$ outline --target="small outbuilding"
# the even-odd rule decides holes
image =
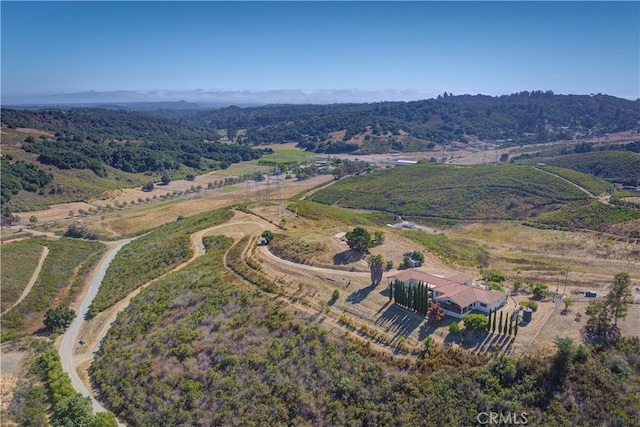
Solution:
[[[414,165],[418,163],[418,161],[416,160],[404,160],[400,159],[396,161],[396,166],[401,166]]]

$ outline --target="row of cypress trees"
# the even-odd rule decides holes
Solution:
[[[495,309],[494,311],[490,311],[488,320],[487,325],[487,331],[493,333],[498,333],[511,336],[517,336],[518,330],[519,316],[515,312],[512,314],[507,316],[503,316],[503,312],[501,311],[499,316],[499,320]]]
[[[424,282],[419,282],[416,286],[406,285],[401,281],[397,280],[390,285],[389,294],[389,300],[398,305],[426,316],[428,310],[431,304],[428,293],[428,287]],[[515,313],[504,317],[504,312],[500,311],[499,317],[496,313],[497,309],[489,312],[487,324],[487,332],[496,333],[517,337],[519,316]]]
[[[389,292],[389,300],[403,307],[421,314],[425,316],[430,306],[430,301],[428,293],[428,287],[424,282],[419,282],[416,286],[406,285],[401,281],[397,280],[391,285]]]

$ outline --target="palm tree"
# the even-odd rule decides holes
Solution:
[[[385,264],[385,260],[381,254],[372,254],[366,259],[370,269],[372,285],[378,285],[381,281],[384,268]]]

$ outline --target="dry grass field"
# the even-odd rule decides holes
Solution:
[[[358,334],[389,344],[401,339],[418,348],[426,337],[431,336],[439,343],[459,345],[477,351],[498,351],[521,355],[530,352],[549,352],[556,336],[567,336],[579,341],[581,328],[586,320],[584,312],[587,303],[574,296],[575,304],[563,315],[564,304],[556,303],[564,290],[569,296],[576,289],[594,289],[602,296],[606,294],[614,275],[621,271],[630,272],[633,287],[640,286],[640,264],[637,258],[637,244],[625,241],[611,240],[594,233],[574,233],[550,230],[536,230],[516,223],[502,222],[475,224],[443,231],[451,238],[468,240],[486,247],[491,255],[491,268],[501,269],[507,277],[506,290],[510,291],[515,280],[531,283],[546,283],[551,295],[540,300],[534,299],[529,290],[512,293],[503,311],[510,314],[520,301],[537,301],[538,308],[529,324],[521,324],[517,338],[464,334],[453,337],[447,332],[452,319],[446,319],[435,327],[428,324],[421,316],[390,304],[386,290],[387,280],[396,270],[384,273],[382,284],[371,287],[365,258],[355,259],[345,265],[339,261],[348,248],[341,236],[351,228],[345,225],[331,225],[288,216],[284,233],[304,247],[312,247],[318,242],[318,250],[305,255],[305,265],[284,262],[270,254],[267,248],[253,251],[252,257],[261,264],[266,274],[287,289],[293,300],[312,308],[324,324],[335,326],[344,315],[363,325]],[[404,251],[424,249],[388,228],[379,228],[386,233],[385,243],[370,250],[399,265]],[[480,270],[450,265],[427,251],[423,270],[438,274],[460,271],[480,279]],[[625,334],[637,335],[640,304],[633,304],[626,320],[620,326]],[[274,208],[270,210],[258,209],[256,213],[276,223],[281,217]],[[582,322],[575,322],[575,313],[582,311]],[[332,292],[337,289],[341,297],[332,301]]]
[[[212,189],[206,188],[207,183],[230,177],[216,171],[199,177],[194,181],[178,180],[170,182],[167,186],[157,187],[151,192],[143,192],[138,189],[121,190],[104,200],[94,200],[87,203],[61,204],[46,210],[29,212],[38,218],[38,228],[44,231],[63,233],[71,223],[80,223],[110,238],[133,234],[162,225],[175,220],[180,216],[189,216],[224,206],[250,201],[265,204],[267,188],[267,182],[258,183],[252,182],[249,188],[243,183],[235,186]],[[281,198],[286,199],[315,186],[333,180],[332,175],[321,175],[303,181],[285,180],[280,183]],[[100,212],[81,217],[77,214],[80,208],[87,211],[91,208],[95,209],[100,206],[121,204],[127,201],[127,206],[108,212]],[[202,190],[178,197],[167,198],[163,200],[160,196],[175,192],[181,192],[202,184]],[[277,206],[275,185],[271,184],[268,189],[271,206]],[[138,203],[138,198],[151,198],[150,202]],[[68,214],[72,210],[75,214],[74,218]]]

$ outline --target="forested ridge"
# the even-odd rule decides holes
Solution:
[[[640,103],[605,95],[556,95],[552,92],[533,91],[495,97],[480,95],[442,95],[437,98],[418,101],[322,105],[275,105],[243,108],[232,106],[218,109],[196,108],[188,104],[175,109],[160,108],[141,111],[125,107],[85,108],[1,109],[2,125],[8,129],[25,128],[48,132],[27,137],[14,148],[37,155],[39,165],[51,165],[61,170],[80,169],[93,171],[97,177],[108,177],[110,167],[126,173],[146,174],[157,178],[165,174],[179,176],[226,168],[233,163],[260,158],[266,151],[258,149],[261,144],[294,142],[304,149],[320,153],[350,153],[359,154],[432,150],[452,144],[492,141],[504,146],[606,135],[610,133],[636,129],[640,120]],[[3,204],[21,190],[43,193],[52,190],[49,175],[28,165],[3,158],[2,198]],[[609,148],[638,152],[638,141]],[[630,185],[634,182],[627,172],[619,181]],[[580,143],[575,149],[591,150],[590,144]]]
[[[631,101],[606,95],[556,95],[551,91],[522,92],[494,97],[483,95],[442,95],[437,98],[417,101],[321,105],[275,105],[242,108],[234,106],[218,109],[191,109],[132,111],[125,108],[100,109],[96,108],[54,109],[32,111],[2,109],[2,123],[8,126],[56,130],[75,130],[98,135],[135,140],[170,138],[177,140],[201,140],[215,141],[226,135],[232,140],[248,144],[297,142],[307,149],[320,152],[378,151],[382,150],[413,151],[425,148],[428,143],[447,144],[453,141],[500,140],[505,144],[516,144],[553,141],[578,136],[600,135],[637,128],[640,117],[640,101]],[[345,131],[341,140],[336,140],[331,133]],[[364,143],[356,144],[353,139],[362,135]]]
[[[227,168],[233,163],[257,159],[270,150],[255,149],[245,145],[221,143],[219,132],[212,130],[205,130],[181,125],[176,121],[153,116],[140,112],[86,108],[65,110],[41,110],[37,111],[2,109],[2,125],[10,129],[23,128],[47,131],[36,137],[24,131],[21,141],[14,135],[3,134],[3,145],[11,146],[11,150],[16,156],[9,154],[2,157],[2,204],[6,203],[21,190],[42,194],[56,190],[53,175],[42,170],[42,165],[49,165],[61,170],[90,170],[98,177],[107,179],[111,168],[127,173],[136,173],[154,177],[157,181],[161,175],[180,176],[187,174]],[[18,153],[25,157],[24,152],[35,154],[38,164],[18,158]]]
[[[293,106],[289,105],[247,108],[229,107],[214,111],[197,112],[190,120],[203,125],[207,124],[222,129],[247,129],[241,140],[253,143],[298,141],[307,149],[322,152],[343,150],[364,152],[379,149],[376,145],[400,151],[413,151],[424,148],[428,142],[447,144],[452,141],[489,140],[501,140],[505,143],[516,144],[553,141],[572,137],[576,135],[603,134],[635,128],[640,117],[640,103],[604,95],[556,95],[549,91],[524,92],[496,97],[480,95],[467,95],[455,96],[446,94],[435,99],[407,102],[386,102],[366,104],[307,105]],[[368,136],[363,147],[354,146],[352,139],[358,135]],[[347,131],[341,141],[330,141],[330,132]],[[424,144],[416,144],[411,138],[423,140]],[[372,140],[377,144],[365,144]]]

